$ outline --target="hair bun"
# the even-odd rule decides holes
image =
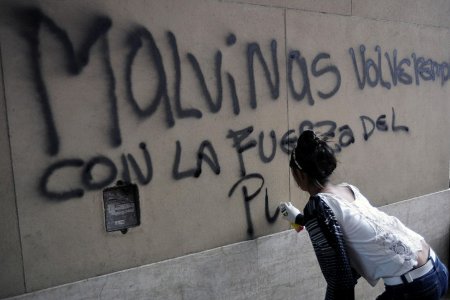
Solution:
[[[325,143],[321,138],[317,136],[315,132],[312,130],[308,129],[303,132],[300,137],[300,141],[299,142],[303,145],[304,145],[308,148],[317,148]]]
[[[336,167],[336,160],[332,149],[327,144],[327,136],[320,137],[312,130],[305,130],[300,134],[295,151],[297,162],[309,176],[323,184],[332,173]]]

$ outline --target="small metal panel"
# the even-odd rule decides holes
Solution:
[[[106,232],[119,231],[126,232],[126,229],[140,225],[140,212],[138,188],[136,184],[122,184],[118,183],[118,185],[113,187],[107,188],[103,191],[104,208]]]

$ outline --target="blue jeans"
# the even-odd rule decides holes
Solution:
[[[448,271],[445,265],[441,262],[436,255],[436,261],[433,262],[434,267],[431,271],[410,283],[397,285],[393,286],[385,285],[386,289],[384,293],[377,297],[377,300],[410,300],[414,299],[419,300],[437,300],[445,296],[448,290]]]

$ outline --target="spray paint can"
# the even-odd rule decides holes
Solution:
[[[291,227],[292,228],[298,232],[302,231],[304,228],[304,226],[297,224],[293,223],[290,223]]]

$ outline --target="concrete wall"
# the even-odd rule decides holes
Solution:
[[[3,76],[3,68],[0,60],[0,90],[2,91],[0,95],[0,138],[0,185],[2,209],[0,220],[0,227],[2,230],[0,233],[0,265],[3,270],[8,270],[5,272],[0,272],[0,297],[3,295],[10,295],[25,292],[23,272],[22,255],[16,201],[14,187],[10,148],[6,108],[6,104],[4,95]]]
[[[97,299],[188,299],[205,300],[224,299],[228,300],[265,299],[269,300],[282,299],[306,299],[311,300],[324,298],[326,284],[320,271],[308,234],[304,231],[298,234],[293,229],[255,239],[165,261],[83,281],[14,298],[18,300]],[[450,217],[448,213],[450,209],[450,190],[444,191],[381,207],[383,211],[396,216],[411,228],[425,236],[444,263],[448,265]],[[363,279],[359,279],[356,291],[356,299],[374,299],[385,289],[381,280],[374,289]]]
[[[1,258],[0,297],[29,292],[264,236],[285,230],[277,209],[278,202],[289,199],[301,207],[308,199],[290,181],[288,166],[288,137],[295,138],[306,126],[335,135],[332,144],[341,163],[332,181],[346,181],[357,185],[378,206],[442,190],[448,187],[449,145],[449,40],[448,1],[402,1],[376,2],[352,0],[328,1],[255,0],[251,1],[180,0],[160,1],[87,1],[0,1],[0,41],[2,66],[0,144],[3,209],[0,218],[7,228],[1,235]],[[141,225],[124,234],[105,231],[102,192],[118,180],[130,180],[140,188]]]

